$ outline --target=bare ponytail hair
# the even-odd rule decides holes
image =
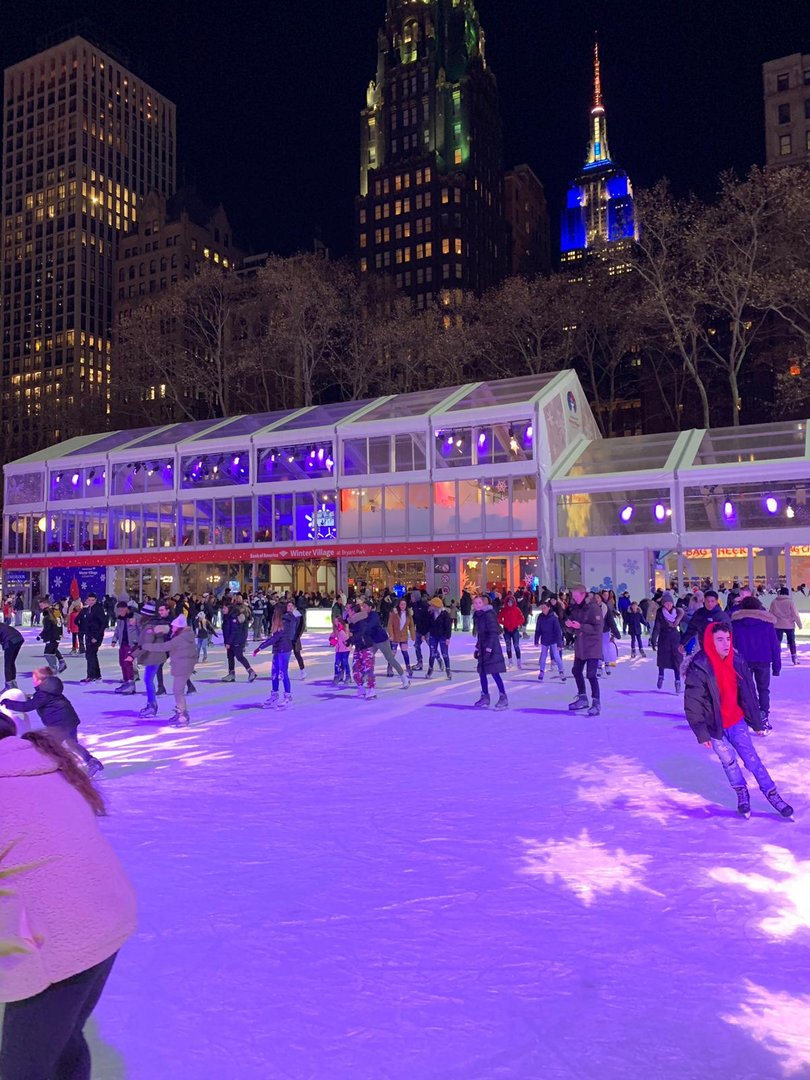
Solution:
[[[106,816],[106,806],[102,796],[85,772],[79,767],[73,754],[54,738],[46,730],[36,730],[27,733],[21,737],[33,744],[37,749],[55,762],[64,779],[82,795],[97,816]]]

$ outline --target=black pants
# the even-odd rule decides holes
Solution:
[[[789,629],[777,629],[778,638],[781,646],[783,635],[786,635],[789,649],[792,657],[795,659],[796,655],[795,628]]]
[[[299,639],[293,642],[293,653],[298,664],[299,669],[303,671],[305,667],[304,661],[302,656],[301,641]]]
[[[91,1080],[91,1061],[89,1049],[82,1031],[99,1000],[116,958],[114,954],[105,961],[83,972],[51,985],[39,994],[21,1001],[6,1004],[0,1053],[0,1076],[5,1080]]]
[[[101,673],[98,660],[99,642],[85,639],[85,650],[87,669],[87,679],[101,679]]]
[[[599,662],[596,658],[587,660],[576,658],[572,668],[572,673],[576,683],[578,693],[583,696],[586,692],[585,678],[583,676],[583,671],[585,671],[590,687],[593,701],[600,701],[600,688],[596,672],[597,672]]]
[[[44,650],[45,657],[53,656],[58,663],[63,663],[63,658],[58,647],[58,643],[54,642],[46,642]]]
[[[641,634],[637,632],[631,632],[630,636],[631,652],[637,648],[640,652],[643,648],[643,644]]]
[[[16,680],[17,675],[16,668],[16,659],[19,653],[23,643],[20,642],[16,643],[10,643],[4,650],[4,657],[5,679],[6,683]]]
[[[770,710],[770,693],[771,665],[767,663],[749,663],[754,679],[761,712],[768,714]]]
[[[249,673],[252,669],[250,664],[246,659],[244,655],[244,645],[230,645],[227,650],[228,669],[229,675],[235,672],[235,662],[238,661]],[[300,664],[303,668],[303,663]]]

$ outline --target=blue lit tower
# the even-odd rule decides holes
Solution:
[[[569,186],[566,207],[563,214],[561,233],[561,260],[563,269],[582,270],[588,259],[595,257],[609,259],[613,272],[621,272],[626,266],[630,246],[637,236],[632,185],[626,172],[616,166],[611,157],[608,143],[606,115],[603,101],[598,43],[594,47],[594,96],[591,111],[591,134],[585,167]]]

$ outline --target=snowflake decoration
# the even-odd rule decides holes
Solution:
[[[589,907],[598,894],[619,891],[625,893],[635,890],[657,895],[662,895],[646,886],[642,880],[652,856],[644,854],[632,855],[620,848],[610,851],[603,843],[591,840],[587,830],[583,829],[578,838],[560,841],[549,841],[543,844],[533,840],[523,840],[526,850],[524,856],[525,866],[522,872],[530,876],[542,877],[550,884],[557,877]]]
[[[622,565],[622,568],[625,574],[629,577],[635,577],[638,573],[640,569],[640,564],[637,559],[627,558]]]
[[[773,845],[764,845],[762,850],[765,867],[775,876],[766,876],[760,872],[745,873],[731,867],[719,867],[710,871],[710,876],[716,881],[726,884],[742,885],[752,892],[782,899],[785,905],[781,910],[762,919],[758,925],[768,935],[781,939],[791,936],[801,929],[810,930],[810,861],[798,861],[792,851]]]
[[[334,508],[330,508],[326,504],[322,504],[311,514],[305,514],[305,520],[308,531],[307,540],[333,540],[337,538],[337,534]]]
[[[810,1064],[810,997],[802,996],[791,997],[788,993],[769,990],[746,979],[744,986],[745,999],[736,1013],[721,1017],[726,1023],[742,1028],[759,1044],[779,1058],[783,1072],[787,1076],[798,1074],[806,1075],[805,1071]]]

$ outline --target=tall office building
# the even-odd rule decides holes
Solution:
[[[632,185],[627,174],[614,163],[608,146],[606,113],[603,100],[599,52],[597,43],[594,48],[594,91],[590,117],[590,139],[584,168],[569,186],[566,207],[563,214],[561,236],[561,270],[573,278],[584,274],[588,260],[594,257],[606,259],[612,272],[621,272],[627,269],[631,245],[637,237]]]
[[[479,293],[500,281],[507,270],[507,236],[503,213],[502,135],[496,80],[486,61],[485,39],[473,0],[388,0],[385,24],[379,33],[377,77],[368,87],[366,108],[362,112],[360,193],[356,205],[357,252],[362,273],[389,273],[419,308],[439,298],[450,303],[465,291]]]
[[[111,339],[114,294],[113,271],[119,241],[137,221],[139,201],[152,189],[168,196],[175,188],[175,106],[130,70],[128,61],[101,46],[83,24],[81,33],[65,34],[36,55],[6,69],[4,77],[2,195],[2,381],[0,385],[0,433],[6,460],[72,435],[104,427],[110,409]]]
[[[504,180],[505,219],[509,229],[510,249],[509,274],[519,276],[532,277],[538,274],[551,272],[549,220],[547,203],[543,185],[529,165],[521,164],[506,173]]]
[[[810,56],[798,53],[764,63],[763,68],[763,78],[766,142],[766,162],[769,167],[810,163]]]

